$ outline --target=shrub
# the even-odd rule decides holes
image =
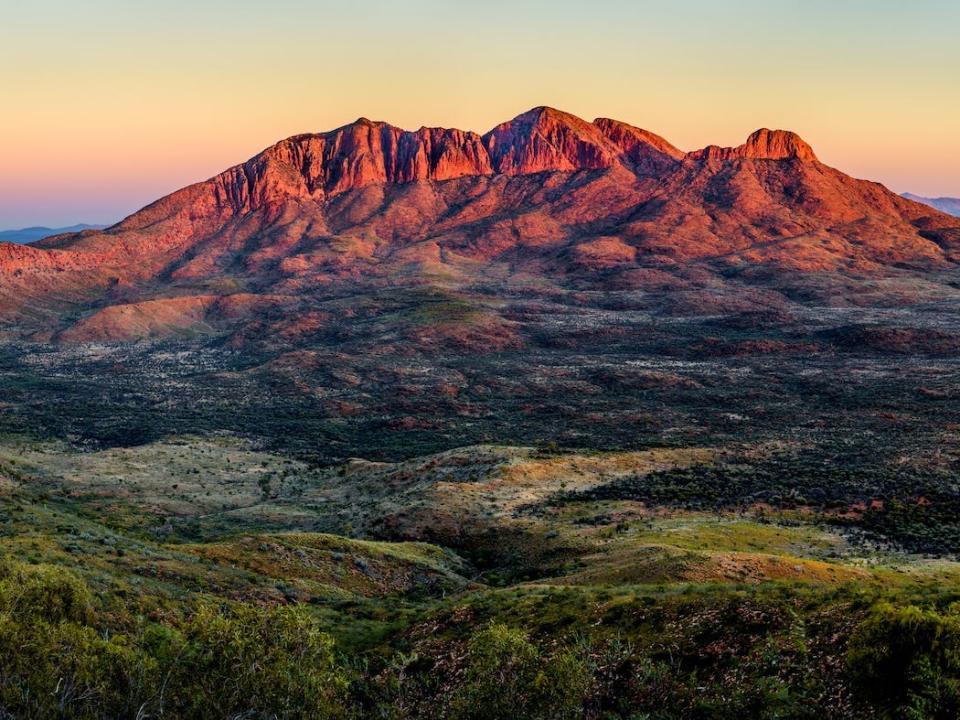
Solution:
[[[184,644],[176,658],[170,681],[170,705],[175,706],[174,716],[204,718],[215,716],[270,717],[284,720],[337,718],[346,715],[343,703],[348,684],[346,674],[336,661],[332,639],[318,629],[316,623],[302,608],[291,606],[269,609],[241,605],[228,613],[206,604],[188,622],[183,633]]]
[[[453,717],[464,720],[495,720],[520,718],[552,720],[579,717],[590,681],[589,668],[571,650],[563,650],[550,657],[544,657],[523,632],[498,624],[493,624],[473,635],[469,643],[468,660],[464,681],[454,697],[452,705]]]
[[[960,617],[953,613],[945,615],[911,606],[896,608],[888,604],[880,604],[858,628],[850,640],[847,657],[848,667],[855,682],[871,699],[887,708],[886,717],[898,720],[938,720],[958,717],[960,710]]]
[[[7,568],[4,579],[0,580],[0,607],[16,617],[36,619],[51,622],[66,620],[83,624],[90,624],[94,616],[93,596],[86,584],[70,571],[49,565],[20,565]]]
[[[340,718],[346,715],[343,704],[348,677],[336,662],[332,639],[321,631],[305,610],[295,607],[264,609],[242,604],[228,612],[209,605],[202,606],[181,629],[146,623],[132,636],[95,629],[93,596],[86,584],[70,572],[48,566],[24,566],[7,563],[0,571],[0,717],[82,719],[156,717],[184,718],[236,717],[284,720]]]
[[[103,637],[90,625],[94,617],[91,591],[81,580],[67,571],[45,566],[17,566],[9,568],[0,588],[0,715],[22,718],[134,718],[155,693],[158,676],[157,662],[142,652],[123,635]]]

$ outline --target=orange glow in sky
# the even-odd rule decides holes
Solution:
[[[656,132],[683,149],[738,144],[758,126],[799,131],[825,162],[857,176],[878,180],[897,192],[960,196],[960,3],[931,0],[918,2],[691,0],[666,3],[639,0],[442,2],[435,0],[336,2],[215,0],[150,3],[133,0],[33,0],[29,4],[0,0],[0,92],[0,228],[115,221],[155,198],[242,161],[273,142],[295,133],[328,130],[364,116],[411,128],[432,124],[483,131],[535,105],[552,105],[585,118],[614,117]]]

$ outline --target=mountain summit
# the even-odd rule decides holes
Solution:
[[[497,287],[507,294],[532,285],[659,294],[668,305],[682,297],[689,311],[701,314],[761,292],[776,302],[872,303],[878,278],[951,273],[960,261],[960,221],[822,164],[808,143],[790,131],[760,129],[738,147],[709,147],[686,154],[658,135],[613,119],[584,120],[552,108],[537,107],[480,135],[471,131],[425,127],[413,132],[363,118],[329,132],[294,136],[277,143],[246,162],[161,199],[106,230],[62,235],[27,246],[0,245],[0,319],[15,323],[16,331],[40,339],[122,338],[165,333],[168,326],[217,325],[241,326],[269,309],[298,306],[319,294],[427,284],[452,288]],[[77,305],[89,309],[76,319]]]

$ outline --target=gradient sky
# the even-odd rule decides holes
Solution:
[[[810,142],[824,161],[856,176],[879,180],[897,192],[960,196],[960,5],[957,0],[727,0],[723,2],[619,0],[403,0],[269,0],[0,0],[0,228],[115,221],[155,198],[242,161],[277,140],[295,133],[330,129],[364,116],[414,129],[423,125],[453,126],[482,131],[535,105],[552,105],[586,118],[611,116],[657,132],[685,150],[712,143],[735,145],[760,126],[794,129]]]

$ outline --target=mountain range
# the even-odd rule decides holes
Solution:
[[[408,131],[363,118],[330,132],[293,136],[208,180],[174,192],[104,230],[90,229],[48,237],[29,246],[0,243],[0,318],[8,334],[43,342],[114,341],[214,334],[239,344],[274,342],[297,347],[329,332],[343,318],[321,306],[332,297],[424,286],[456,294],[472,322],[442,322],[428,332],[484,349],[521,342],[522,323],[503,311],[503,299],[522,293],[550,297],[579,292],[625,292],[637,306],[679,316],[805,305],[866,306],[916,302],[955,295],[953,280],[960,258],[960,220],[823,164],[805,141],[791,131],[758,129],[741,145],[682,152],[662,137],[613,119],[587,121],[551,108],[537,107],[483,134],[434,127]],[[427,342],[421,331],[409,330],[405,342]]]
[[[911,193],[903,193],[902,196],[908,199],[928,205],[946,213],[956,216],[960,216],[960,198],[945,197],[931,198],[915,195]]]
[[[80,232],[84,230],[97,230],[104,229],[106,225],[76,224],[74,225],[58,228],[53,228],[38,226],[12,230],[0,231],[0,242],[21,243],[30,243],[55,235]]]

